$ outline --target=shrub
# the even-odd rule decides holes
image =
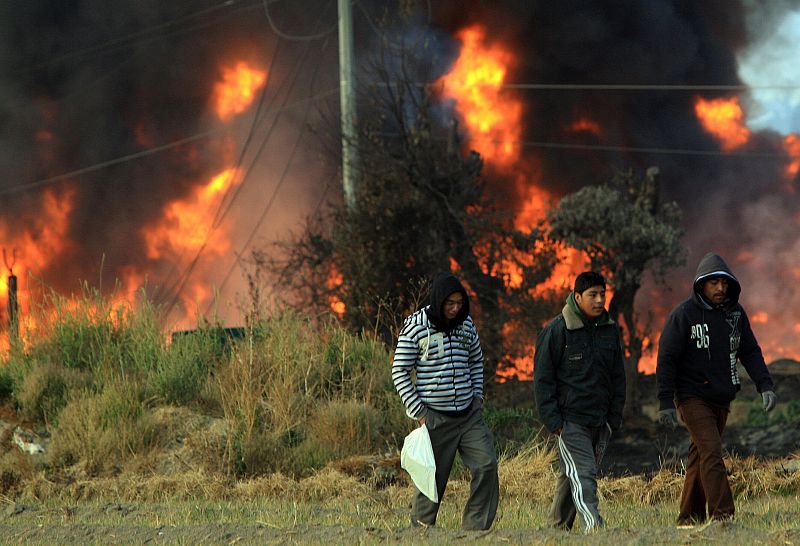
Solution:
[[[84,461],[88,474],[93,475],[114,470],[128,457],[152,447],[157,436],[152,416],[146,411],[141,401],[142,389],[135,383],[120,380],[106,386],[102,392],[96,393],[85,390],[72,397],[63,411],[58,424],[53,431],[48,457],[51,464],[64,467]]]
[[[66,406],[71,390],[83,387],[89,380],[87,375],[74,370],[69,370],[52,364],[41,364],[31,368],[22,381],[17,396],[17,401],[20,407],[20,412],[24,418],[41,423],[56,423],[62,410]]]
[[[105,298],[98,290],[85,287],[81,297],[67,298],[51,291],[45,296],[34,313],[37,325],[36,331],[28,333],[29,353],[31,360],[57,362],[67,368],[91,371],[99,382],[114,374],[147,371],[159,361],[163,353],[165,344],[159,321],[159,312],[143,297],[135,309],[129,304],[116,302],[113,295]]]
[[[181,336],[175,339],[156,364],[150,377],[151,387],[155,394],[168,403],[184,405],[199,399],[208,377],[209,371],[217,357],[215,340],[209,335],[208,331],[201,330],[194,335]]]
[[[360,402],[353,400],[333,400],[319,405],[311,417],[306,428],[308,432],[307,437],[312,439],[326,451],[337,457],[344,457],[353,455],[370,453],[379,445],[383,436],[382,423],[382,415],[373,407],[365,402]]]
[[[748,410],[746,422],[746,426],[764,426],[776,424],[792,424],[800,422],[800,402],[794,399],[782,404],[769,413],[764,413],[760,399],[754,402]]]
[[[8,365],[0,364],[0,402],[9,399],[13,396],[16,381],[14,376]]]

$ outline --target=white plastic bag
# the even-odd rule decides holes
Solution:
[[[401,453],[401,467],[405,469],[418,489],[433,502],[438,502],[438,495],[435,478],[436,466],[428,428],[424,425],[415,429],[405,437]]]

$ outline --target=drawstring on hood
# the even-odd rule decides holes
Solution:
[[[708,253],[700,260],[693,283],[692,297],[702,308],[710,310],[714,308],[703,296],[703,285],[706,280],[718,277],[725,277],[728,281],[727,297],[723,305],[725,309],[730,308],[734,306],[738,303],[741,291],[741,287],[738,280],[733,274],[731,270],[726,263],[719,255],[712,253]]]

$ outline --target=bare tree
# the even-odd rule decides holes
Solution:
[[[449,121],[430,90],[420,86],[419,59],[427,56],[424,48],[398,47],[385,49],[368,72],[371,92],[365,97],[368,113],[362,115],[355,208],[335,205],[329,213],[310,220],[304,232],[292,240],[253,253],[254,266],[270,272],[277,288],[290,297],[293,303],[322,314],[334,301],[343,303],[343,318],[354,330],[375,329],[388,341],[392,343],[398,318],[418,306],[420,282],[445,269],[461,276],[473,296],[473,310],[482,336],[488,378],[530,351],[538,329],[558,305],[534,289],[548,278],[556,261],[554,246],[545,239],[540,228],[525,233],[513,228],[512,215],[498,209],[487,190],[489,182],[482,175],[482,159],[476,151],[464,153],[455,122]]]

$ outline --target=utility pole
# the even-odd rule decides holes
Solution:
[[[354,91],[353,62],[353,45],[351,0],[338,0],[340,99],[342,139],[342,170],[344,199],[347,207],[351,211],[356,208],[355,181],[359,162],[358,156],[356,122],[356,107]]]

